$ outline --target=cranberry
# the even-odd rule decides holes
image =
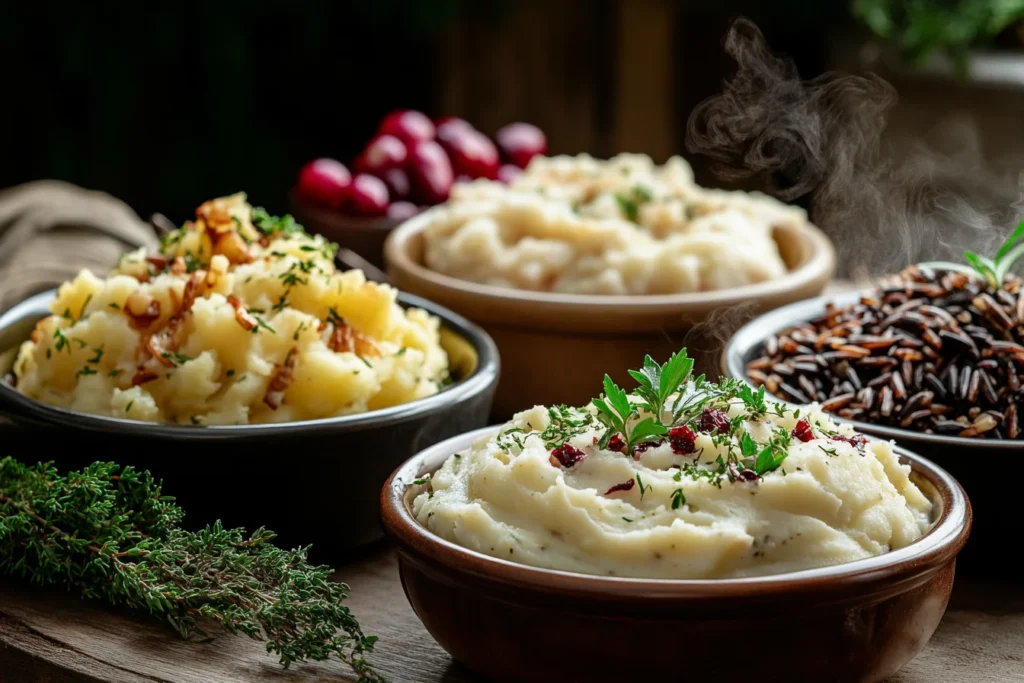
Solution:
[[[604,495],[610,495],[616,492],[623,491],[628,491],[632,490],[635,484],[635,479],[630,479],[630,480],[614,485],[607,490]]]
[[[391,113],[384,118],[377,133],[392,135],[408,145],[416,142],[432,140],[435,135],[435,126],[425,114],[414,110],[399,110]]]
[[[357,171],[382,177],[385,172],[389,170],[403,167],[408,157],[408,152],[404,143],[393,135],[381,134],[374,138],[364,149],[355,162],[355,167]]]
[[[438,141],[448,154],[456,172],[474,178],[482,177],[492,179],[496,178],[499,165],[499,155],[494,143],[482,133],[468,126],[450,122],[438,130]]]
[[[850,436],[839,434],[832,435],[830,439],[834,441],[845,442],[862,450],[867,443],[867,438],[861,434],[857,433]]]
[[[584,459],[585,453],[579,449],[569,444],[564,444],[551,450],[551,458],[554,465],[555,462],[568,469]]]
[[[754,469],[746,469],[746,468],[736,473],[736,478],[741,481],[751,482],[757,480],[761,478]]]
[[[336,210],[340,208],[347,197],[351,183],[351,175],[346,167],[335,159],[321,158],[307,163],[300,171],[297,182],[296,191],[299,196],[310,203]]]
[[[427,204],[437,204],[447,200],[453,181],[454,176],[450,160],[440,145],[434,141],[418,142],[410,148],[409,172],[412,185],[413,195],[417,200]]]
[[[808,420],[800,419],[796,424],[793,430],[793,436],[803,442],[807,442],[811,441],[815,438]]]
[[[674,453],[681,455],[692,454],[695,450],[695,443],[696,435],[689,427],[685,426],[673,427],[669,432],[669,442]]]
[[[416,205],[406,201],[397,201],[392,203],[388,206],[386,214],[388,218],[403,221],[419,213],[419,209]]]
[[[388,207],[389,197],[387,188],[382,180],[374,176],[360,173],[356,175],[352,182],[349,200],[346,206],[351,213],[361,216],[380,216],[385,214]]]
[[[625,454],[626,452],[626,442],[620,434],[616,433],[608,440],[607,449]]]
[[[644,441],[633,446],[632,455],[634,459],[639,459],[644,452],[655,446],[660,445],[656,442],[650,441]]]
[[[505,126],[496,133],[495,138],[503,156],[506,161],[520,168],[525,168],[534,156],[547,154],[547,140],[543,132],[537,127],[527,123],[513,123]]]
[[[441,140],[446,135],[445,130],[449,130],[456,128],[473,128],[473,126],[466,120],[456,116],[446,116],[435,120],[436,134],[437,139]]]
[[[389,196],[393,199],[398,200],[408,198],[410,191],[410,180],[406,171],[398,168],[387,170],[381,177],[387,186],[389,191]]]
[[[512,164],[504,164],[499,167],[497,174],[497,179],[503,183],[510,184],[523,173],[522,169]]]
[[[725,412],[717,409],[705,409],[702,413],[699,420],[699,430],[702,432],[713,433],[716,431],[723,434],[730,432],[731,423],[730,420]]]

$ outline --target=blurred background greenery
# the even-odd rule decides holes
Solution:
[[[948,50],[961,58],[969,47],[1000,41],[1024,12],[1024,0],[859,0],[855,2],[668,0],[314,0],[290,3],[222,2],[133,3],[3,3],[0,7],[0,56],[7,86],[0,166],[0,187],[44,177],[60,178],[122,197],[144,216],[159,210],[180,221],[204,198],[244,189],[255,202],[277,211],[286,209],[287,191],[300,164],[316,156],[331,156],[347,161],[357,153],[384,114],[396,108],[419,108],[434,116],[460,114],[488,132],[511,120],[530,120],[548,131],[552,153],[645,151],[660,159],[680,151],[687,114],[696,103],[717,91],[730,66],[721,51],[721,39],[731,19],[744,14],[760,25],[773,47],[793,55],[803,75],[815,75],[835,64],[837,44],[867,38],[866,25],[908,59],[920,61],[932,52]]]

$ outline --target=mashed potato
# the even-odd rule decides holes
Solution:
[[[248,205],[243,194],[206,202],[197,211],[197,218],[166,238],[158,254],[141,250],[125,255],[105,280],[85,271],[60,288],[50,311],[19,351],[14,368],[17,390],[34,399],[75,411],[147,421],[205,425],[221,425],[292,421],[351,414],[398,404],[435,393],[447,376],[447,357],[439,342],[439,321],[424,311],[399,307],[393,287],[367,281],[361,271],[337,272],[334,263],[335,245],[308,235],[287,216],[280,220]]]
[[[433,217],[425,231],[425,264],[435,271],[473,282],[529,290],[587,294],[661,294],[724,289],[774,279],[787,273],[773,235],[773,228],[806,223],[806,212],[759,194],[705,189],[695,185],[690,167],[678,156],[659,168],[645,155],[621,155],[605,162],[582,154],[576,157],[535,158],[524,173],[509,186],[485,180],[455,185],[450,202],[432,212]]]
[[[847,426],[838,427],[816,406],[795,413],[779,405],[759,410],[753,395],[744,400],[713,388],[718,397],[686,414],[664,435],[634,449],[630,458],[619,433],[603,449],[598,442],[605,432],[595,409],[535,408],[518,414],[498,433],[449,458],[413,500],[413,514],[431,531],[455,543],[492,556],[539,567],[610,576],[691,579],[729,578],[783,573],[872,557],[914,542],[929,528],[931,503],[909,478],[910,467],[900,464],[889,442],[866,442]],[[631,429],[651,415],[641,410],[631,421]]]

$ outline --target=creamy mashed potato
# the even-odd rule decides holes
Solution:
[[[509,186],[486,180],[454,185],[450,201],[434,211],[425,232],[425,265],[438,272],[477,283],[529,290],[587,294],[663,294],[724,289],[778,278],[787,272],[773,236],[774,228],[807,223],[805,211],[755,193],[706,189],[695,185],[689,164],[677,156],[659,168],[648,156],[623,154],[605,162],[586,156],[535,157],[525,172]]]
[[[498,433],[449,458],[413,500],[413,514],[431,531],[455,543],[492,556],[539,567],[610,576],[691,579],[728,578],[781,573],[831,565],[874,556],[908,545],[929,528],[931,503],[908,477],[911,468],[900,464],[889,442],[865,442],[846,427],[837,427],[816,405],[798,415],[784,410],[755,414],[742,400],[732,399],[706,410],[633,457],[623,454],[621,437],[614,437],[604,449],[597,444],[604,431],[592,406],[585,410],[535,408],[518,414]],[[725,417],[726,435],[709,429],[708,415]],[[766,447],[777,468],[757,474]]]
[[[60,288],[50,311],[19,351],[14,367],[16,388],[29,397],[70,410],[147,421],[205,425],[223,425],[304,420],[356,413],[398,404],[435,393],[447,376],[447,357],[439,342],[439,321],[420,309],[405,310],[396,303],[396,289],[367,281],[361,271],[338,272],[333,262],[337,246],[307,234],[287,216],[280,220],[249,206],[241,194],[204,203],[197,211],[197,218],[165,238],[159,253],[128,252],[105,279],[85,271]]]

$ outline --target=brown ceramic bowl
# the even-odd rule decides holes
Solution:
[[[455,437],[415,455],[394,473],[381,492],[384,531],[398,545],[400,576],[408,599],[429,632],[451,656],[482,674],[501,681],[569,682],[669,681],[674,680],[870,683],[886,679],[919,652],[939,624],[950,596],[957,555],[969,533],[973,516],[962,488],[946,472],[916,455],[896,449],[913,468],[913,479],[935,502],[935,524],[924,537],[904,548],[877,557],[819,569],[757,578],[718,580],[656,580],[595,576],[535,568],[480,554],[441,539],[421,526],[411,514],[408,483],[440,466],[450,454],[495,431],[493,427]]]
[[[405,222],[391,233],[385,245],[386,268],[394,285],[457,311],[485,328],[494,339],[502,356],[503,372],[495,401],[494,414],[501,419],[531,405],[584,405],[598,393],[600,387],[593,382],[607,371],[618,383],[629,382],[626,371],[647,353],[662,360],[685,345],[696,359],[697,371],[718,376],[717,355],[723,330],[732,326],[739,314],[746,317],[821,293],[831,277],[835,266],[835,251],[826,236],[813,225],[776,229],[775,240],[790,272],[778,280],[719,291],[663,295],[633,296],[578,295],[528,291],[477,284],[434,272],[423,264],[424,245],[423,232],[438,209],[431,209]],[[728,309],[736,310],[736,315],[721,316]]]
[[[368,218],[346,215],[339,212],[313,205],[300,199],[292,192],[290,196],[290,204],[293,215],[311,234],[320,234],[329,240],[355,252],[376,266],[383,267],[383,246],[387,237],[394,228],[401,223],[400,219],[381,217]]]

